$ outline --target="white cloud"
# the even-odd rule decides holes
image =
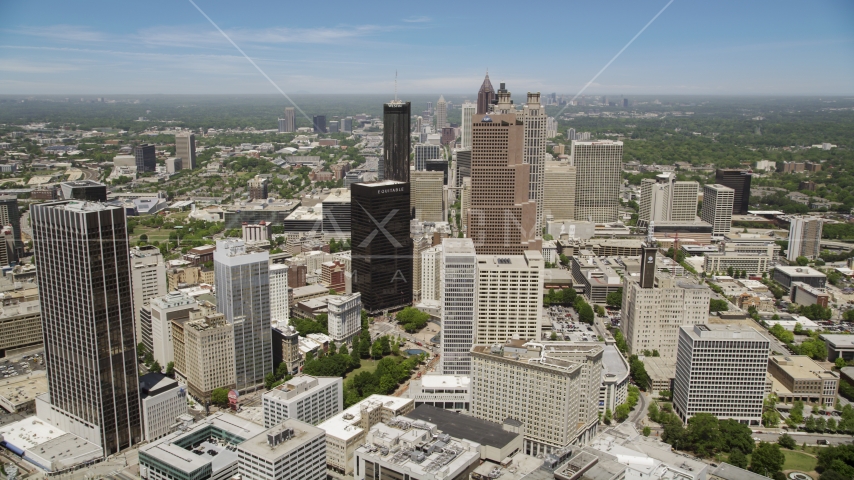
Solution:
[[[409,23],[424,23],[428,22],[432,19],[431,18],[426,16],[412,16],[401,20],[404,22]]]

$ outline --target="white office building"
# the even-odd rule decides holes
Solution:
[[[237,470],[241,480],[323,480],[327,479],[326,468],[326,446],[324,430],[294,419],[288,419],[281,424],[273,427],[237,445],[236,450],[238,458]]]
[[[441,359],[441,373],[448,374],[469,375],[471,367],[471,360],[469,352],[474,342],[476,315],[475,297],[477,270],[477,257],[472,239],[446,238],[442,242],[443,252],[441,267],[442,312]]]
[[[328,326],[329,336],[337,343],[351,343],[353,338],[361,332],[361,315],[362,305],[360,292],[355,293],[329,297],[327,301],[328,317]]]
[[[766,389],[769,353],[769,341],[755,329],[745,326],[700,324],[680,327],[679,340],[673,395],[673,407],[684,423],[695,414],[702,412],[709,413],[721,419],[731,418],[751,425],[761,424],[763,404]]]
[[[159,373],[149,373],[139,378],[140,385],[141,410],[144,440],[150,442],[165,436],[172,432],[178,422],[178,417],[188,412],[186,388],[173,379]]]
[[[735,194],[735,190],[729,187],[718,184],[704,185],[703,203],[701,211],[701,220],[713,226],[712,236],[721,238],[730,233],[732,221],[732,211]]]
[[[469,411],[471,401],[471,380],[469,376],[459,375],[447,375],[435,373],[428,373],[418,378],[410,380],[409,387],[401,396],[415,400],[415,408],[421,405],[428,405],[444,409],[458,411]]]
[[[288,279],[288,266],[285,264],[274,264],[269,266],[270,304],[270,315],[273,322],[283,321],[287,322],[289,320]]]
[[[316,425],[343,411],[343,379],[339,377],[316,377],[305,375],[299,375],[265,393],[262,398],[262,404],[265,428],[269,428],[282,423],[285,419],[293,418],[309,424]]]
[[[474,339],[474,344],[492,344],[501,343],[511,338],[540,339],[545,264],[541,252],[535,251],[527,251],[522,255],[477,255],[477,279],[475,288],[476,325]]]
[[[169,363],[174,361],[174,346],[172,340],[172,320],[188,319],[191,311],[198,306],[197,302],[185,293],[175,291],[163,296],[152,299],[150,303],[149,310],[144,317],[150,314],[151,349],[154,358],[164,369]],[[149,327],[145,325],[143,329],[147,331]]]

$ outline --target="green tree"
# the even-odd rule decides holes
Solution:
[[[614,412],[614,417],[617,422],[621,423],[627,419],[630,413],[629,405],[624,403],[617,406]]]
[[[155,360],[156,361],[153,361],[149,367],[149,371],[152,372],[160,373],[162,369],[162,368],[159,363]]]
[[[590,305],[585,302],[581,307],[579,311],[579,320],[584,323],[591,324],[591,326],[594,322],[594,314],[593,310]]]
[[[383,348],[381,342],[378,340],[373,343],[370,348],[370,354],[373,359],[379,359],[383,357]]]
[[[228,406],[228,396],[229,390],[225,388],[217,388],[212,391],[211,396],[211,403],[218,406],[223,407]]]
[[[557,333],[554,331],[552,331],[550,335],[550,340],[554,341],[558,339]]]
[[[777,442],[780,447],[791,450],[794,450],[797,446],[796,442],[793,437],[786,433],[784,433],[779,437]]]
[[[166,367],[165,374],[166,375],[171,377],[174,376],[174,361],[169,361],[171,362],[168,362]]]
[[[751,459],[749,470],[755,473],[767,476],[773,477],[776,473],[780,472],[785,462],[785,457],[777,444],[761,442],[753,451]]]
[[[748,460],[744,453],[737,449],[733,449],[730,453],[728,461],[731,465],[744,469],[746,469],[748,465]]]
[[[651,433],[651,428],[648,426],[644,426],[642,432],[642,433],[645,437],[649,437]]]
[[[809,262],[808,258],[803,256],[798,256],[795,261],[800,266],[806,266],[810,263]]]
[[[718,421],[718,427],[722,442],[722,450],[729,452],[733,449],[738,449],[747,454],[751,453],[755,446],[752,436],[752,431],[748,426],[732,419],[727,419]]]
[[[844,368],[847,364],[847,363],[842,357],[838,357],[835,361],[834,363],[836,368],[840,369]]]
[[[705,457],[710,456],[722,448],[724,444],[721,435],[717,418],[708,413],[699,413],[688,419],[688,423],[686,435],[686,442],[691,445],[692,449],[698,456]]]
[[[725,300],[717,299],[710,299],[709,310],[711,312],[727,311],[729,303]]]
[[[610,409],[611,408],[606,408],[606,410],[603,417],[603,423],[606,425],[610,425],[612,420],[612,413]]]
[[[619,288],[617,291],[609,293],[606,297],[606,305],[616,308],[621,308],[622,302],[622,288]]]

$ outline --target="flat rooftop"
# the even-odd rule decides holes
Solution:
[[[443,409],[424,404],[417,407],[405,416],[414,420],[419,420],[435,424],[439,430],[455,438],[469,440],[489,447],[502,448],[513,441],[520,435],[503,429],[502,425],[459,413],[454,411]]]
[[[22,420],[0,427],[0,434],[6,442],[17,447],[22,450],[27,450],[48,441],[64,435],[64,431],[50,425],[34,416],[30,416]]]
[[[854,335],[838,334],[823,334],[819,336],[823,340],[830,346],[838,350],[841,349],[854,349]]]
[[[740,340],[767,340],[762,335],[753,328],[748,326],[736,325],[719,325],[699,324],[699,325],[679,327],[681,330],[686,332],[692,339],[697,340],[705,339]]]
[[[325,432],[321,429],[292,418],[288,418],[282,423],[264,431],[238,445],[238,450],[244,451],[266,460],[272,463],[296,449],[298,449],[308,442],[316,438],[325,436]],[[279,443],[270,443],[270,438],[283,433],[291,432],[291,435],[284,436]]]
[[[294,221],[298,220],[303,221],[322,220],[323,217],[322,212],[322,203],[317,203],[319,204],[310,207],[302,206],[298,207],[286,217],[285,221]]]
[[[357,435],[363,431],[360,425],[361,421],[361,412],[362,406],[367,406],[369,410],[385,407],[396,411],[414,400],[410,399],[381,395],[371,395],[371,396],[337,414],[324,422],[317,426],[322,429],[328,434],[340,439],[347,440]]]
[[[427,374],[420,377],[422,388],[455,388],[459,389],[464,388],[469,388],[471,384],[471,377],[467,376],[457,375],[431,374]]]
[[[779,265],[774,267],[776,271],[779,271],[790,277],[813,277],[822,278],[826,277],[826,275],[810,267],[804,266],[805,267],[797,266],[785,266]]]
[[[623,378],[630,372],[621,354],[615,345],[605,345],[602,358],[602,363],[604,367],[602,371],[603,379],[607,375],[614,375],[618,378]]]
[[[49,390],[45,370],[36,370],[29,374],[25,375],[20,375],[0,380],[0,406],[7,403],[16,407],[35,400],[36,397],[45,393]]]
[[[676,362],[676,358],[670,359],[663,357],[655,357],[645,356],[643,362],[647,373],[652,380],[665,380],[675,378]]]

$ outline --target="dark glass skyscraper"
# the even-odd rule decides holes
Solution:
[[[31,209],[31,217],[43,331],[52,421],[64,425],[76,425],[76,433],[87,432],[87,440],[101,443],[107,456],[141,441],[140,405],[129,251],[124,208],[79,201],[61,201],[34,205]]]
[[[134,151],[136,166],[139,173],[156,171],[156,156],[155,145],[151,144],[143,144],[135,147]]]
[[[392,180],[404,182],[409,182],[410,152],[410,125],[411,107],[410,102],[402,102],[395,100],[384,105],[384,150],[380,162],[378,176],[379,180]]]
[[[313,118],[313,128],[314,133],[327,133],[326,119],[325,115],[315,115]]]
[[[352,291],[361,293],[364,308],[372,314],[409,305],[412,301],[412,273],[413,269],[412,242],[409,231],[410,183],[386,180],[369,184],[356,183],[351,186],[352,270]]]
[[[752,174],[748,170],[735,169],[716,169],[716,183],[734,189],[733,214],[744,215],[748,214]]]
[[[21,236],[20,215],[18,205],[17,197],[13,195],[0,195],[0,222],[3,226],[8,225],[12,227],[14,243],[13,255],[10,256],[10,260],[17,261],[23,253],[23,244]]]

